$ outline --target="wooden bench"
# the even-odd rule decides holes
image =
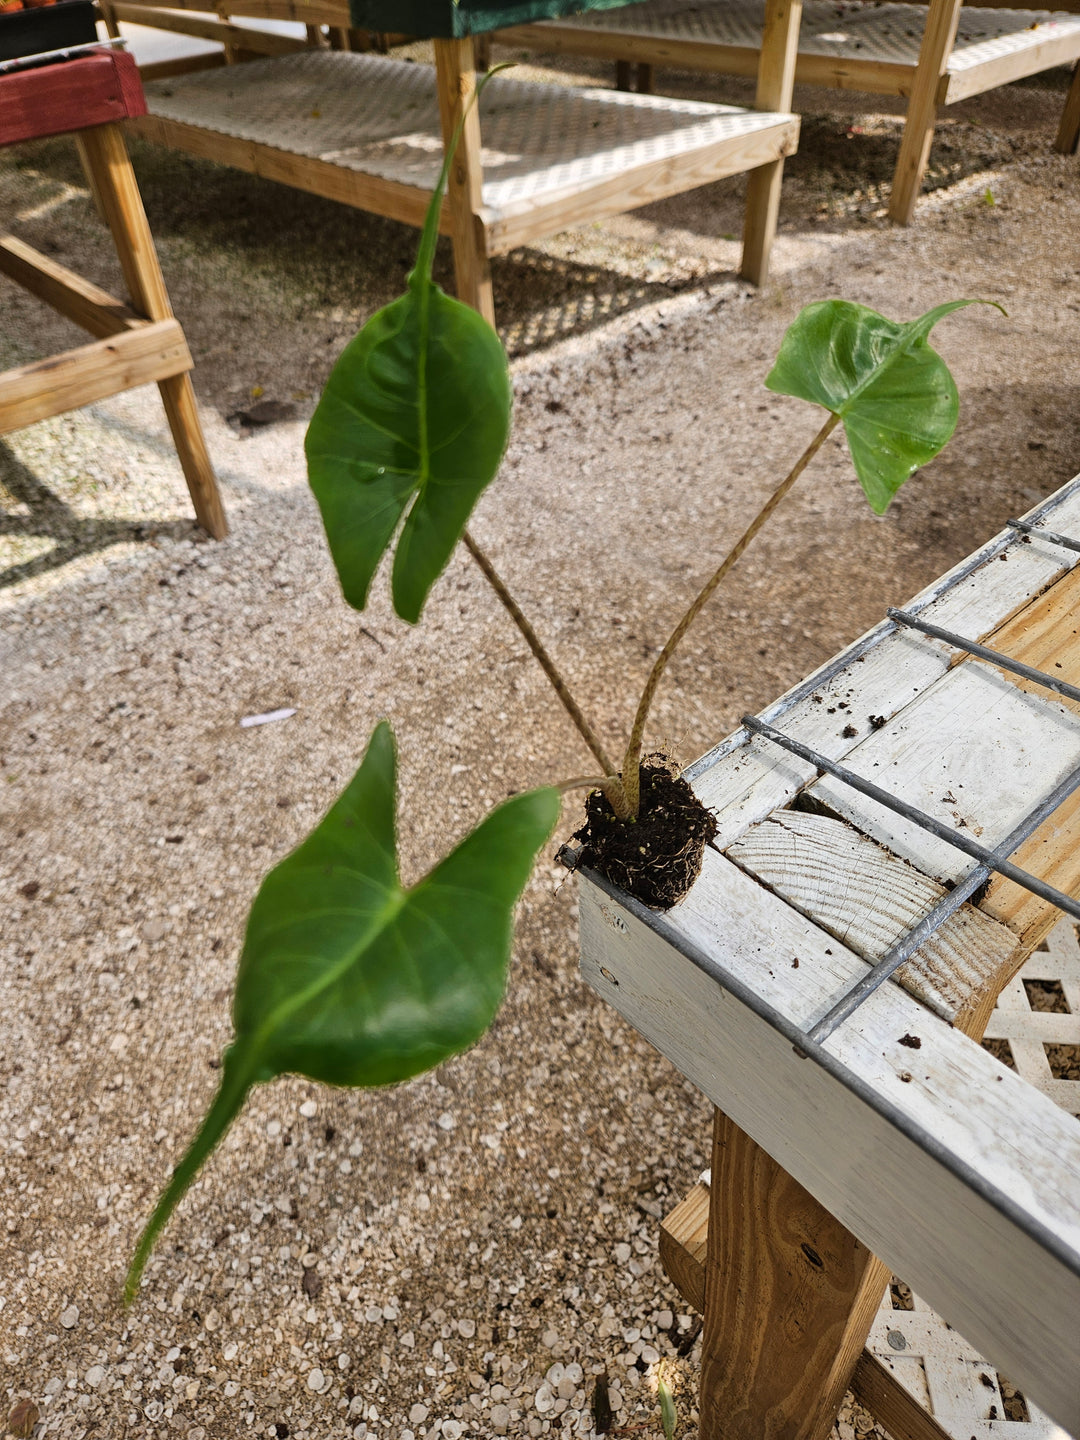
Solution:
[[[1076,153],[1080,131],[1080,14],[1065,13],[1077,3],[1071,0],[1053,10],[961,6],[961,0],[930,0],[930,4],[861,3],[857,0],[806,0],[794,76],[799,83],[908,97],[908,109],[888,212],[898,223],[910,222],[925,173],[938,107],[1057,66],[1076,65],[1055,144],[1062,153]],[[619,63],[751,75],[757,66],[761,0],[647,0],[626,9],[545,21],[504,30],[495,37],[499,43],[536,50],[615,59]]]
[[[686,775],[719,824],[701,875],[684,903],[661,915],[591,872],[579,871],[582,975],[711,1100],[716,1108],[711,1175],[664,1222],[660,1251],[675,1286],[704,1315],[700,1407],[702,1440],[825,1440],[850,1383],[898,1440],[987,1440],[1009,1434],[1051,1440],[1080,1435],[1080,1082],[1052,1074],[1044,1047],[1058,1045],[1080,1061],[1080,950],[1020,968],[1059,918],[1052,903],[1007,873],[988,882],[954,840],[995,848],[1012,836],[1016,864],[1075,909],[1080,887],[1080,567],[1080,476],[860,639],[689,768]],[[905,1376],[894,1358],[932,1328],[929,1307],[970,1343],[953,1347],[984,1408],[950,1430],[960,1407],[919,1395],[919,1365]],[[852,1012],[829,1028],[837,1004],[913,930],[918,949]],[[1056,977],[1066,1013],[1024,1017],[1016,976]],[[852,773],[938,821],[936,834],[852,785]],[[924,1298],[908,1316],[880,1303],[893,1274]],[[1031,1425],[1002,1414],[1001,1371],[1026,1395]],[[976,1042],[986,1033],[1011,1044],[1016,1068],[1008,1068]],[[947,917],[933,933],[914,928],[936,907]],[[1042,672],[1040,684],[1008,668],[1016,661]],[[991,661],[970,652],[980,641],[996,653]]]
[[[110,229],[133,306],[124,303],[14,236],[0,234],[0,271],[97,338],[91,344],[0,374],[0,435],[149,382],[157,382],[198,521],[211,536],[221,539],[228,528],[200,423],[189,372],[193,364],[181,325],[174,317],[119,123],[145,109],[138,73],[130,55],[104,50],[62,63],[0,75],[0,145],[69,132],[75,136],[90,189]]]
[[[489,259],[575,224],[586,223],[735,174],[749,172],[741,273],[756,284],[765,283],[776,226],[783,162],[796,149],[799,121],[789,112],[800,0],[765,0],[755,110],[527,81],[497,74],[466,121],[440,225],[452,237],[458,295],[493,320]],[[445,138],[451,134],[476,88],[475,39],[435,39],[436,70],[372,53],[309,47],[289,36],[259,37],[255,31],[192,18],[175,6],[113,4],[105,8],[113,26],[124,19],[227,40],[234,52],[274,51],[249,62],[153,80],[146,85],[149,114],[131,122],[136,134],[413,225],[420,224],[436,182]],[[329,25],[343,43],[352,43],[347,9],[318,0],[249,0],[229,12]]]

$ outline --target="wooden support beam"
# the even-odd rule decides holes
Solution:
[[[139,316],[131,309],[102,289],[13,236],[0,237],[0,271],[90,333],[100,338],[123,332],[142,323]]]
[[[827,1440],[889,1279],[889,1269],[719,1109],[715,1115],[699,1407],[701,1440]]]
[[[132,302],[139,313],[154,321],[171,318],[172,312],[143,205],[122,135],[118,128],[110,125],[87,129],[76,136],[81,159],[88,181],[98,195],[116,246],[119,261]]]
[[[913,216],[929,157],[942,83],[947,83],[948,60],[954,46],[959,20],[961,0],[931,0],[903,132],[888,211],[890,219],[899,224],[908,224]]]
[[[709,1218],[709,1186],[699,1182],[661,1223],[659,1243],[660,1256],[666,1272],[684,1301],[701,1315],[705,1307],[705,1259],[708,1242]],[[850,1387],[855,1396],[885,1429],[904,1440],[954,1440],[916,1400],[891,1372],[868,1349],[864,1349],[857,1360]]]
[[[707,1253],[709,1222],[709,1186],[700,1181],[661,1222],[659,1237],[659,1254],[665,1271],[686,1303],[699,1314],[705,1310],[705,1265]]]
[[[760,111],[788,113],[791,107],[802,13],[802,0],[766,0],[755,106]],[[783,171],[783,158],[751,171],[748,177],[740,273],[759,287],[767,282],[771,252],[777,226]]]
[[[140,75],[144,81],[163,79],[210,69],[224,67],[227,62],[224,53],[215,51],[206,53],[179,57],[175,59],[148,63],[140,66]]]
[[[105,213],[133,304],[138,313],[158,323],[172,320],[172,311],[158,258],[122,133],[117,126],[109,125],[82,130],[77,138],[83,165]],[[199,524],[215,539],[227,534],[227,524],[213,469],[207,452],[190,380],[183,372],[190,368],[190,357],[188,363],[154,378],[159,380],[159,389]]]
[[[302,0],[222,0],[216,4],[208,0],[138,0],[149,8],[166,12],[191,11],[202,13],[215,10],[220,14],[255,19],[267,19],[317,25],[350,25],[348,0]]]
[[[191,368],[191,358],[180,324],[172,318],[145,325],[0,374],[0,434],[8,433],[40,420],[89,404],[139,385],[176,375]]]
[[[476,308],[492,325],[495,321],[489,258],[483,217],[480,118],[475,102],[476,72],[472,39],[435,39],[436,72],[444,145],[449,146],[460,122],[462,129],[447,185],[458,299]]]
[[[1055,149],[1064,154],[1076,154],[1080,143],[1080,60],[1075,67],[1063,110],[1055,142]]]
[[[106,0],[99,0],[98,8],[108,36],[115,39],[121,36],[112,5]]]
[[[296,37],[267,32],[181,12],[171,13],[157,6],[118,0],[109,7],[116,20],[194,37],[263,55],[291,54],[307,48],[305,42]]]
[[[712,39],[694,39],[619,30],[546,21],[507,28],[497,34],[496,41],[507,46],[533,48],[566,55],[613,60],[617,76],[620,61],[625,64],[625,84],[616,87],[630,89],[631,64],[635,63],[749,78],[758,76],[761,52],[757,44],[728,42]],[[909,95],[915,66],[911,63],[802,53],[796,61],[796,83],[832,88],[904,95]]]

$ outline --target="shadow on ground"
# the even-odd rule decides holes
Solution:
[[[190,538],[197,531],[194,522],[181,520],[139,521],[110,520],[81,515],[14,455],[6,444],[0,441],[0,485],[14,501],[14,509],[0,512],[0,542],[8,538],[40,539],[52,542],[46,550],[29,559],[0,569],[0,591],[35,576],[59,569],[78,558],[103,552],[116,545],[165,537],[176,540]]]

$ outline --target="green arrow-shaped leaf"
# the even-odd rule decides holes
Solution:
[[[424,225],[417,261],[404,296],[376,313],[347,347],[333,369],[305,437],[309,480],[318,502],[345,599],[354,608],[363,610],[375,572],[404,516],[393,565],[392,594],[396,613],[415,624],[431,589],[457,543],[476,502],[499,468],[509,435],[512,394],[505,354],[495,331],[475,310],[446,295],[430,278],[450,149]]]
[[[875,513],[882,514],[903,482],[941,450],[956,428],[959,406],[957,390],[944,360],[927,344],[930,331],[943,316],[971,304],[997,302],[970,300],[951,301],[908,323],[894,322],[866,307],[848,301],[830,300],[807,305],[786,333],[766,386],[775,392],[796,396],[821,405],[842,419],[857,476]]]
[[[487,1029],[501,1001],[512,936],[513,907],[559,814],[559,792],[549,788],[518,795],[495,810],[422,880],[406,891],[398,879],[395,836],[395,754],[391,730],[384,722],[376,728],[361,767],[347,789],[310,836],[265,878],[250,913],[234,999],[235,1040],[225,1053],[219,1092],[142,1235],[127,1278],[125,1299],[132,1300],[154,1240],[198,1170],[229,1127],[251,1086],[289,1072],[338,1086],[378,1086],[409,1079],[474,1043]]]

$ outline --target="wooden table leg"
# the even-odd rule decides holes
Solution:
[[[475,308],[494,326],[494,311],[490,270],[480,210],[482,205],[482,182],[480,124],[477,106],[471,103],[476,85],[475,59],[472,39],[436,39],[434,43],[438,91],[444,143],[449,143],[463,114],[465,120],[448,183],[448,199],[452,221],[452,236],[457,294],[459,299]]]
[[[803,0],[767,0],[758,73],[755,108],[763,111],[789,113],[791,109]],[[777,227],[784,163],[782,159],[752,170],[748,176],[740,273],[754,284],[762,286],[767,282],[772,247]]]
[[[77,136],[83,166],[110,228],[129,293],[136,311],[154,321],[172,318],[172,311],[149,225],[121,131],[113,124],[86,129]],[[228,528],[216,480],[206,447],[189,375],[185,374],[158,382],[159,388],[198,522],[214,539],[224,538]]]
[[[889,1279],[889,1271],[751,1139],[720,1112],[715,1112],[699,1412],[701,1440],[825,1440],[831,1429]]]
[[[1064,154],[1076,154],[1080,143],[1080,61],[1074,69],[1054,146],[1057,151]]]
[[[935,126],[940,91],[946,78],[948,60],[954,46],[959,18],[961,0],[930,0],[929,7],[896,167],[888,211],[890,219],[899,224],[907,224],[912,219],[928,161]]]

